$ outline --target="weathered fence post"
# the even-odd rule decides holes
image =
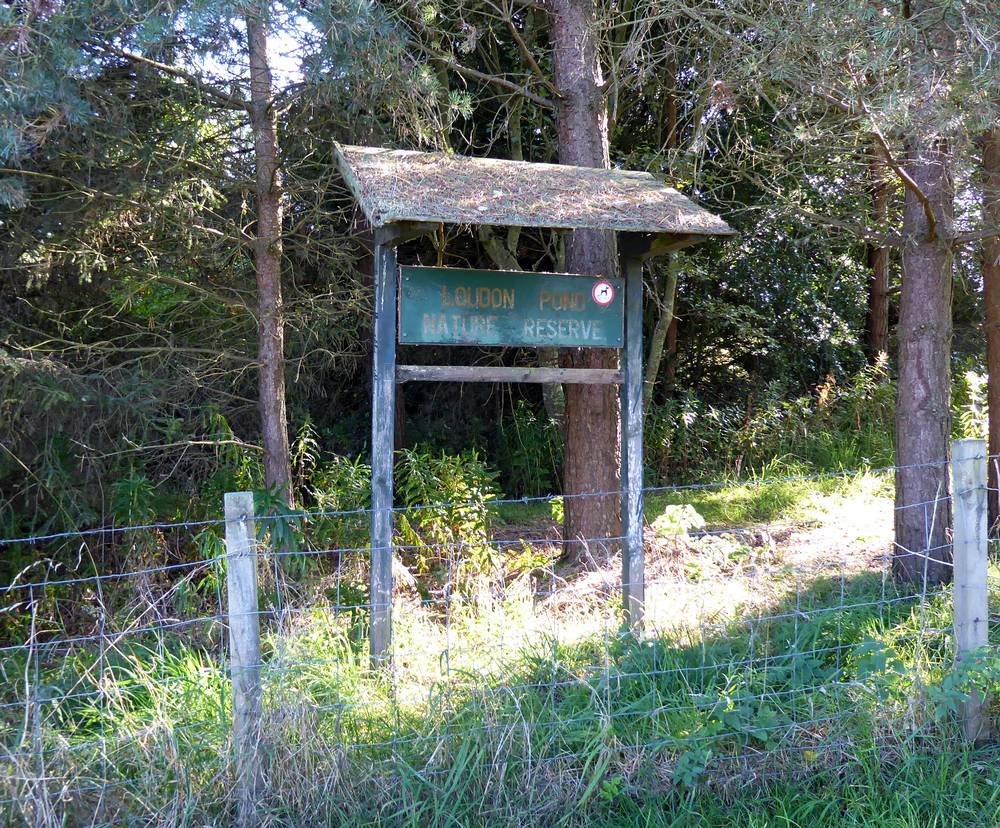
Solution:
[[[954,632],[956,661],[959,662],[988,644],[987,541],[987,449],[985,440],[969,439],[952,441],[952,465],[954,500],[953,556],[954,576]],[[974,691],[961,710],[965,737],[973,741],[982,739],[988,734],[989,724],[984,714],[984,700]]]
[[[225,493],[225,533],[227,568],[228,614],[230,650],[230,665],[233,699],[233,721],[237,798],[237,819],[240,827],[257,823],[255,813],[260,797],[262,779],[258,749],[261,713],[260,664],[260,641],[258,607],[253,494],[249,492]]]

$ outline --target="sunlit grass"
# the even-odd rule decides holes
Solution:
[[[803,523],[820,519],[829,508],[831,500],[862,496],[880,500],[884,506],[892,496],[893,474],[881,472],[855,472],[812,474],[802,465],[785,463],[763,475],[726,482],[676,487],[652,487],[645,497],[645,515],[647,523],[652,523],[668,505],[692,505],[712,528],[742,527],[778,521]],[[521,526],[551,521],[554,514],[550,503],[544,500],[530,500],[524,503],[514,502],[497,504],[492,510],[500,523]]]
[[[887,506],[891,497],[892,476],[887,474],[861,472],[816,477],[804,474],[797,478],[790,474],[786,480],[762,478],[719,486],[698,487],[651,493],[646,498],[646,515],[648,522],[654,520],[667,505],[691,505],[703,516],[710,527],[717,528],[752,526],[763,523],[806,523],[821,520],[837,502],[851,497],[882,501],[877,506]]]
[[[920,600],[877,570],[794,572],[780,563],[745,581],[756,588],[755,600],[697,614],[678,610],[640,642],[622,632],[614,577],[592,572],[572,582],[523,575],[503,586],[470,584],[448,604],[402,595],[394,607],[394,669],[371,671],[360,615],[321,601],[263,622],[265,821],[275,825],[770,825],[995,825],[998,779],[991,758],[963,748],[953,725],[954,694],[938,692],[951,664],[949,591]],[[0,763],[6,823],[222,825],[231,822],[232,773],[228,676],[220,661],[221,629],[215,626],[196,636],[162,634],[100,653],[88,647],[45,667],[40,678],[49,698],[79,696],[49,705],[39,720],[15,706],[5,714],[0,741],[14,752]],[[651,514],[669,503],[690,503],[715,524],[759,519],[778,504],[798,521],[838,521],[859,504],[887,497],[886,478],[870,475],[836,480],[786,481],[777,492],[753,485],[672,493],[649,503]],[[7,660],[3,700],[24,698],[18,679],[29,666],[20,653]],[[681,584],[667,580],[657,601],[667,604]],[[46,764],[38,767],[38,744],[45,746]]]

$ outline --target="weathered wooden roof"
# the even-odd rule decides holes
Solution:
[[[341,173],[371,224],[377,226],[403,221],[561,228],[591,228],[659,234],[723,235],[735,232],[722,220],[646,172],[537,163],[336,144],[336,157]]]

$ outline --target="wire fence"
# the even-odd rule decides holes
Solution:
[[[178,815],[288,812],[333,821],[344,813],[418,808],[417,802],[465,802],[471,817],[504,814],[536,819],[622,794],[688,789],[736,778],[813,774],[870,745],[889,751],[905,740],[941,742],[941,721],[955,715],[968,726],[971,704],[985,697],[993,676],[998,617],[981,611],[985,647],[966,647],[958,670],[954,658],[964,591],[997,599],[1000,574],[985,571],[986,531],[963,524],[986,496],[985,458],[980,447],[971,484],[953,467],[953,489],[892,506],[879,481],[898,468],[754,480],[756,486],[868,474],[875,484],[816,526],[792,517],[725,527],[685,523],[684,511],[645,526],[644,630],[629,630],[622,598],[621,535],[565,540],[545,517],[471,538],[414,527],[418,512],[444,513],[462,502],[396,510],[412,524],[394,542],[390,656],[372,659],[367,640],[372,610],[364,509],[256,516],[244,550],[203,540],[192,560],[156,561],[156,554],[178,554],[167,533],[225,528],[225,520],[119,526],[1,541],[74,550],[74,557],[28,566],[0,591],[0,809],[9,825],[136,819],[171,823]],[[103,573],[91,564],[93,544],[112,540],[136,553],[134,568]],[[254,580],[250,610],[233,610],[234,572],[248,561]],[[893,539],[893,520],[914,513],[922,542],[906,549]],[[982,542],[982,573],[969,580],[952,559]],[[255,630],[254,650],[242,650],[241,629]],[[647,495],[722,486],[648,488]],[[253,738],[240,741],[240,720]]]

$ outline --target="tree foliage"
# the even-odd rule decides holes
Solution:
[[[119,520],[112,483],[145,480],[160,518],[218,512],[218,493],[233,484],[261,486],[253,242],[256,171],[246,94],[245,24],[233,5],[205,0],[181,3],[33,0],[0,5],[0,419],[0,519],[7,534]],[[776,0],[602,3],[592,5],[612,164],[653,171],[729,221],[741,235],[679,256],[668,353],[652,385],[652,417],[678,415],[693,394],[702,409],[743,406],[749,419],[760,400],[814,394],[831,377],[847,386],[863,365],[871,244],[890,250],[890,321],[895,323],[907,182],[907,142],[919,110],[914,81],[928,13],[905,15],[899,5],[846,0],[818,5]],[[289,432],[312,422],[321,456],[356,457],[368,446],[371,239],[334,168],[332,140],[554,162],[559,156],[554,49],[549,4],[471,0],[448,3],[333,2],[275,3],[270,8],[275,115],[284,187],[281,258]],[[406,389],[400,428],[402,442],[455,452],[475,448],[500,468],[500,482],[511,496],[560,487],[564,456],[551,416],[559,404],[531,387],[431,386]],[[983,222],[976,174],[978,136],[997,119],[997,16],[990,0],[942,4],[955,45],[946,62],[937,119],[954,160],[958,299],[953,310],[961,353],[979,354],[979,245],[994,230]],[[566,268],[566,235],[542,230],[443,228],[436,238],[408,244],[402,254],[422,263],[551,270]],[[526,352],[425,349],[407,359],[521,363],[540,357]],[[646,334],[657,327],[670,277],[666,260],[647,269]],[[884,212],[872,204],[872,166],[889,189]],[[666,463],[669,474],[698,475],[698,468]]]

